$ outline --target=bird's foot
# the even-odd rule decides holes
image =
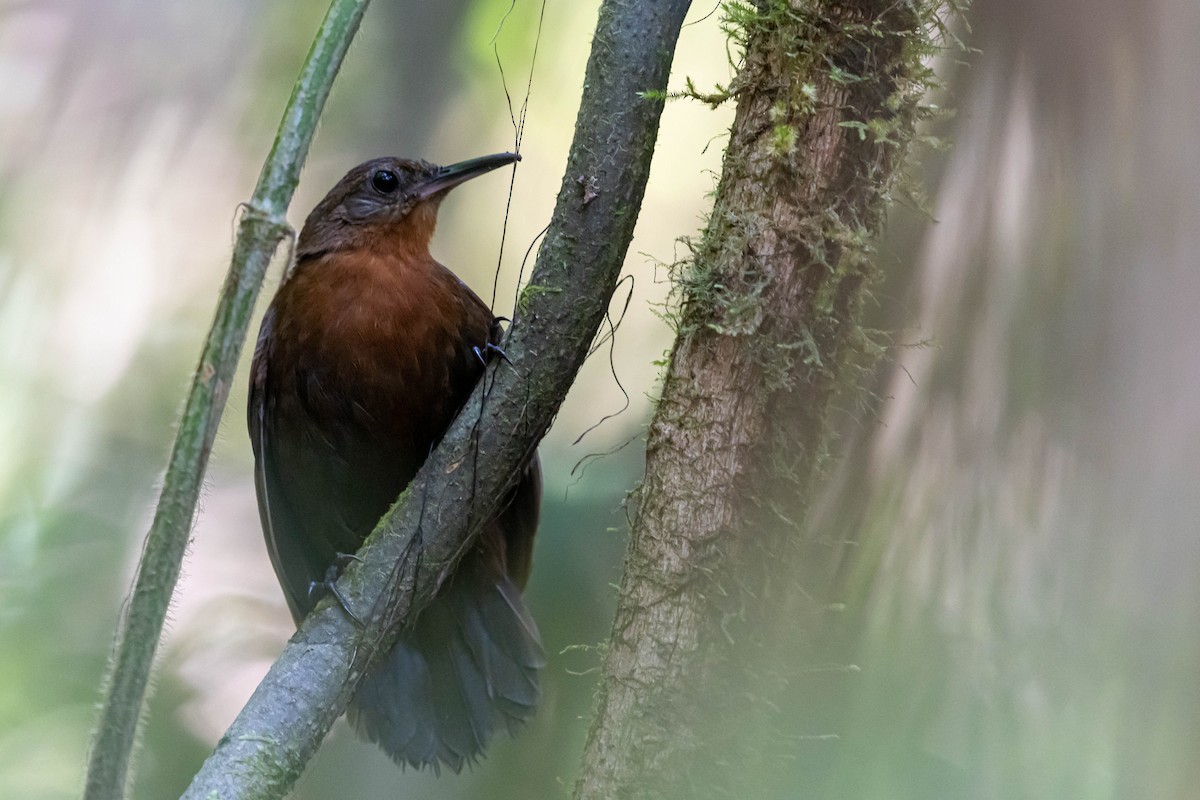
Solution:
[[[365,623],[350,607],[337,586],[337,581],[351,561],[361,562],[361,558],[353,554],[337,553],[334,560],[327,569],[323,581],[312,581],[309,586],[308,593],[311,600],[321,590],[332,594],[345,613],[360,627],[365,627]]]
[[[511,366],[512,362],[502,348],[494,343],[489,342],[481,348],[473,345],[472,350],[475,355],[482,364],[486,365],[491,355],[496,355]]]

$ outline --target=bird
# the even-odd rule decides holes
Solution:
[[[429,254],[440,203],[455,186],[521,159],[516,153],[499,153],[445,166],[401,158],[376,158],[352,168],[310,212],[295,244],[294,259],[262,319],[250,371],[248,419],[260,520],[271,562],[296,624],[314,607],[342,559],[355,552],[421,466],[470,395],[500,343],[502,320],[458,277]],[[519,470],[507,500],[427,606],[359,685],[347,714],[359,735],[376,743],[400,766],[460,769],[480,758],[497,729],[514,735],[531,719],[538,704],[545,656],[537,627],[521,596],[530,573],[542,491],[541,467],[536,453]]]

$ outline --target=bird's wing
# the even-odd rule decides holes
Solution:
[[[307,611],[307,587],[299,585],[310,579],[300,575],[300,571],[294,568],[288,570],[288,562],[279,550],[280,542],[286,542],[287,530],[292,524],[291,515],[282,503],[283,496],[275,450],[271,446],[271,411],[274,404],[270,395],[268,380],[269,357],[274,329],[274,308],[270,307],[263,317],[251,365],[248,404],[248,428],[255,461],[254,478],[261,524],[270,559],[283,588],[291,612],[297,620]]]
[[[299,619],[315,605],[309,587],[326,579],[326,571],[340,553],[353,553],[392,499],[394,492],[385,487],[381,492],[372,480],[353,475],[346,463],[347,442],[333,442],[308,416],[292,391],[284,391],[284,381],[297,382],[297,376],[282,374],[274,339],[276,323],[274,308],[269,308],[263,320],[252,361],[248,409],[248,426],[255,459],[255,481],[260,517],[268,552],[294,618]]]
[[[267,356],[274,325],[274,307],[269,307],[262,320],[251,365],[247,414],[248,429],[255,462],[254,477],[261,523],[270,558],[278,574],[280,573],[279,556],[275,544],[277,540],[271,513],[270,485],[267,477],[268,465],[268,453],[266,444],[267,426],[266,420],[267,408]],[[289,592],[288,601],[291,607],[293,602]]]

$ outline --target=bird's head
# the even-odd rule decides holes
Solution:
[[[418,252],[426,250],[435,227],[438,207],[448,191],[466,181],[520,160],[520,156],[513,153],[498,153],[441,167],[424,161],[386,157],[370,160],[353,168],[336,184],[308,216],[298,241],[297,257],[301,258],[358,246],[399,247]]]

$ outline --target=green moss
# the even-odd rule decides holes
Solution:
[[[547,294],[559,294],[563,291],[562,287],[549,286],[533,284],[529,284],[521,291],[517,304],[518,313],[524,314],[528,313],[531,303],[538,297]]]
[[[759,368],[765,391],[816,392],[806,424],[811,431],[826,431],[823,418],[830,404],[840,401],[860,410],[868,406],[864,387],[891,340],[887,333],[862,329],[857,319],[877,277],[874,246],[893,201],[925,208],[925,197],[910,168],[916,153],[945,145],[922,128],[946,112],[926,98],[941,87],[930,66],[934,54],[962,47],[947,25],[964,5],[953,1],[900,3],[873,17],[861,18],[861,9],[834,3],[769,0],[762,3],[730,2],[725,5],[723,22],[739,72],[732,84],[705,95],[689,81],[682,95],[712,104],[747,94],[768,100],[761,143],[734,142],[738,154],[727,153],[714,207],[701,236],[681,240],[686,256],[665,266],[673,281],[672,297],[660,312],[682,336],[711,335],[744,337],[742,348]],[[746,198],[726,196],[725,185],[748,177],[766,186],[778,176],[781,186],[816,185],[814,207],[795,209],[800,221],[779,234],[777,246],[806,258],[803,325],[784,331],[763,313],[776,276],[753,251],[769,218],[763,209],[735,207]],[[806,447],[780,441],[768,457],[783,480],[801,486],[828,461],[826,434],[808,437]],[[809,131],[833,123],[846,131],[833,173],[804,150]]]

